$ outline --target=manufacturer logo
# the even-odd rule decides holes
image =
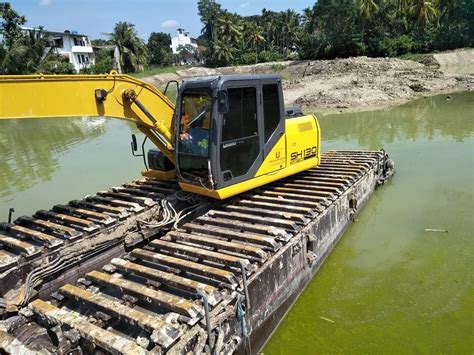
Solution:
[[[295,152],[292,152],[290,158],[290,164],[292,164],[305,160],[312,158],[317,156],[317,148],[318,147],[315,146],[308,148]]]
[[[228,143],[224,143],[222,146],[223,149],[230,147],[235,146],[237,145],[237,141],[233,141],[235,142]]]

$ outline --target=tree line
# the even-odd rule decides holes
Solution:
[[[138,36],[134,24],[127,22],[118,22],[111,33],[107,34],[107,39],[92,40],[93,45],[100,48],[96,53],[96,63],[83,71],[90,73],[105,73],[118,66],[125,73],[137,72],[151,66],[165,66],[180,62],[182,58],[190,54],[210,66],[238,65],[289,59],[327,59],[360,55],[375,56],[398,56],[409,53],[421,53],[473,46],[474,38],[474,0],[318,0],[314,5],[297,12],[291,9],[279,12],[263,9],[259,15],[243,16],[224,9],[216,0],[198,0],[197,5],[202,27],[197,43],[206,51],[196,51],[192,46],[180,47],[177,55],[173,55],[170,48],[171,38],[167,33],[153,32],[146,42]],[[26,23],[26,18],[15,11],[9,3],[0,3],[0,74],[55,73],[73,73],[74,69],[67,59],[56,53],[54,47],[40,29],[33,31],[24,31],[20,28]]]
[[[199,15],[203,26],[200,39],[204,41],[208,50],[206,57],[207,64],[214,66],[251,63],[285,59],[328,59],[361,55],[374,56],[398,56],[409,53],[423,53],[465,47],[472,47],[474,40],[474,1],[469,0],[319,0],[312,6],[299,13],[291,9],[279,12],[263,9],[260,15],[244,16],[227,11],[215,0],[198,0]]]

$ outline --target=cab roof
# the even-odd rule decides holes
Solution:
[[[183,81],[182,85],[183,87],[210,86],[211,88],[216,87],[222,86],[225,82],[234,81],[266,80],[278,82],[282,78],[277,74],[231,74],[229,75],[208,76],[192,78]]]

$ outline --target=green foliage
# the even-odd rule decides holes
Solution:
[[[183,63],[186,64],[188,59],[191,57],[193,58],[197,58],[198,57],[198,53],[195,48],[191,45],[187,44],[188,45],[179,45],[177,48],[177,55],[175,55],[175,61],[178,65]]]
[[[265,50],[258,54],[258,61],[261,63],[267,62],[280,61],[284,59],[283,55],[280,53],[275,51]]]
[[[468,0],[319,0],[311,7],[305,8],[300,15],[292,10],[277,12],[263,9],[260,15],[244,17],[227,11],[214,1],[208,0],[198,0],[198,8],[203,26],[201,38],[208,43],[209,50],[206,64],[215,65],[244,64],[294,58],[298,56],[302,59],[347,57],[360,55],[377,56],[397,56],[412,52],[426,52],[472,46],[474,41],[474,1]]]
[[[93,46],[108,46],[113,45],[112,41],[109,39],[110,40],[100,39],[94,39],[90,41]]]
[[[62,55],[54,53],[50,53],[52,54],[48,54],[38,67],[36,71],[45,74],[74,74],[75,70],[74,66],[70,63],[68,58]]]
[[[111,42],[119,50],[119,62],[121,69],[124,73],[137,72],[135,71],[143,70],[147,63],[147,48],[142,39],[139,38],[135,29],[135,25],[127,22],[119,22],[115,25],[113,33],[109,34]]]
[[[0,71],[4,74],[27,74],[36,72],[38,68],[46,58],[44,54],[47,42],[43,35],[42,30],[32,31],[24,34],[13,43],[9,49],[6,49],[3,60],[0,64]]]
[[[113,48],[109,49],[107,48],[103,48],[96,52],[95,57],[95,65],[91,66],[91,68],[83,72],[85,73],[89,72],[96,74],[109,73],[113,68]]]
[[[272,71],[274,72],[278,72],[282,71],[285,67],[286,66],[278,63],[277,64],[273,64],[272,67]]]
[[[384,39],[379,42],[379,53],[384,56],[393,57],[403,55],[411,52],[416,50],[416,43],[409,36],[405,35],[401,35],[400,37],[394,38],[390,38]]]
[[[53,52],[55,48],[50,48],[48,53],[45,53],[48,45],[48,40],[44,35],[42,28],[26,32],[22,31],[20,26],[26,22],[26,18],[17,14],[8,3],[0,3],[0,15],[1,19],[0,28],[0,33],[4,42],[0,42],[0,74],[28,74],[37,72],[41,72],[47,74],[69,74],[74,73],[74,67],[69,63],[68,59]]]
[[[161,32],[152,32],[148,40],[147,48],[148,50],[148,63],[151,65],[156,65],[165,66],[171,64],[173,58],[172,53],[170,46],[171,42],[171,38],[169,34]]]
[[[246,65],[255,64],[255,53],[253,52],[240,52],[236,58],[235,59],[235,63],[233,64],[240,65]]]
[[[23,35],[20,27],[26,23],[26,19],[24,16],[20,16],[11,6],[9,2],[0,3],[0,36],[3,37],[4,43],[7,49],[7,50],[11,49],[15,42],[21,39]]]

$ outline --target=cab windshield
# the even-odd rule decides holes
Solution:
[[[191,89],[185,91],[182,96],[181,107],[181,113],[178,137],[178,150],[179,168],[183,176],[187,179],[203,178],[208,176],[209,143],[212,106],[212,98],[210,89]]]

